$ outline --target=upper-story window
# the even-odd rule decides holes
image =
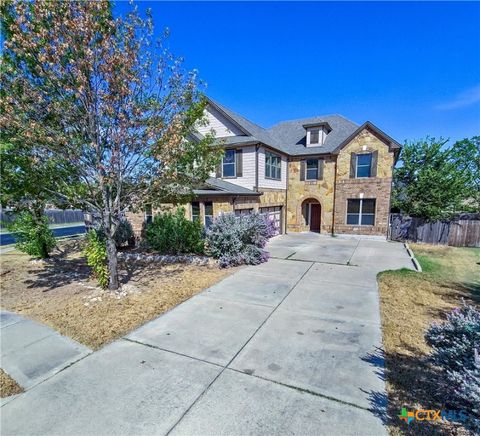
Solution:
[[[236,165],[235,150],[230,149],[232,150],[225,150],[224,157],[223,155],[222,172],[222,177],[235,177],[236,175]]]
[[[319,163],[318,159],[313,159],[311,160],[307,160],[306,163],[306,175],[305,179],[308,180],[317,180],[318,178],[318,167]]]
[[[308,147],[312,146],[316,147],[321,146],[325,143],[327,136],[332,130],[328,123],[321,121],[317,123],[305,124],[303,126],[306,131],[306,146]]]
[[[356,169],[356,177],[359,178],[370,177],[372,176],[371,172],[372,166],[372,155],[373,154],[370,153],[366,154],[358,154],[357,156]]]
[[[318,129],[311,129],[310,132],[310,144],[319,144],[320,134],[320,130]]]
[[[265,152],[265,177],[270,179],[281,180],[281,157],[277,155],[270,152]]]

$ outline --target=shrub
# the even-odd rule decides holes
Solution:
[[[56,245],[56,242],[52,232],[49,227],[47,217],[43,216],[39,221],[35,219],[32,213],[28,211],[23,211],[15,218],[13,222],[7,225],[8,230],[12,233],[16,240],[15,248],[31,256],[38,258],[48,258],[51,251]]]
[[[135,237],[131,223],[126,219],[122,219],[119,224],[114,235],[115,245],[116,243],[117,248],[121,247],[125,244],[128,244],[128,246],[134,246]]]
[[[206,233],[208,253],[219,260],[220,266],[226,267],[244,264],[258,264],[267,261],[269,256],[268,252],[263,250],[269,238],[275,234],[275,227],[273,223],[263,215],[256,213],[252,213],[248,215],[236,216],[233,214],[223,214],[216,218]]]
[[[106,244],[100,233],[95,230],[90,230],[87,234],[87,243],[84,252],[87,259],[87,263],[92,269],[93,275],[97,280],[99,284],[102,288],[106,288],[109,281],[109,276],[107,262],[107,257]]]
[[[449,407],[459,411],[463,410],[468,415],[466,425],[474,431],[480,432],[480,311],[472,305],[465,305],[455,309],[447,315],[447,322],[439,324],[433,324],[426,333],[426,341],[433,349],[429,359],[443,371],[445,383],[440,388],[440,393]]]
[[[182,207],[173,212],[167,212],[155,216],[152,223],[146,226],[145,236],[149,247],[163,254],[171,254],[190,253],[201,254],[204,250],[204,242],[202,236],[202,225],[198,222],[192,222],[185,218],[185,211]]]

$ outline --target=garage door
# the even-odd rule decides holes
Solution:
[[[277,230],[277,234],[281,234],[282,232],[282,207],[280,206],[276,206],[272,207],[266,207],[260,208],[260,213],[267,215],[275,224]]]

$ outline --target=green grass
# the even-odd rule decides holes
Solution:
[[[480,304],[480,248],[465,248],[419,244],[410,244],[410,245],[424,272],[418,272],[405,269],[393,271],[385,271],[379,275],[383,339],[385,352],[388,401],[388,425],[390,436],[416,434],[433,436],[439,434],[439,427],[428,422],[413,423],[408,426],[400,421],[397,416],[402,407],[417,408],[442,408],[443,398],[438,394],[439,376],[433,368],[425,364],[430,349],[424,339],[425,330],[434,322],[441,322],[452,309],[461,305],[463,300],[469,304]],[[440,434],[454,434],[450,427]]]
[[[442,266],[434,257],[426,255],[421,255],[419,253],[416,257],[420,264],[423,272],[426,273],[440,273],[442,269]]]

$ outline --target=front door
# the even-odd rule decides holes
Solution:
[[[320,233],[320,224],[321,220],[320,215],[321,211],[320,204],[311,204],[310,207],[311,208],[310,213],[310,231]]]

